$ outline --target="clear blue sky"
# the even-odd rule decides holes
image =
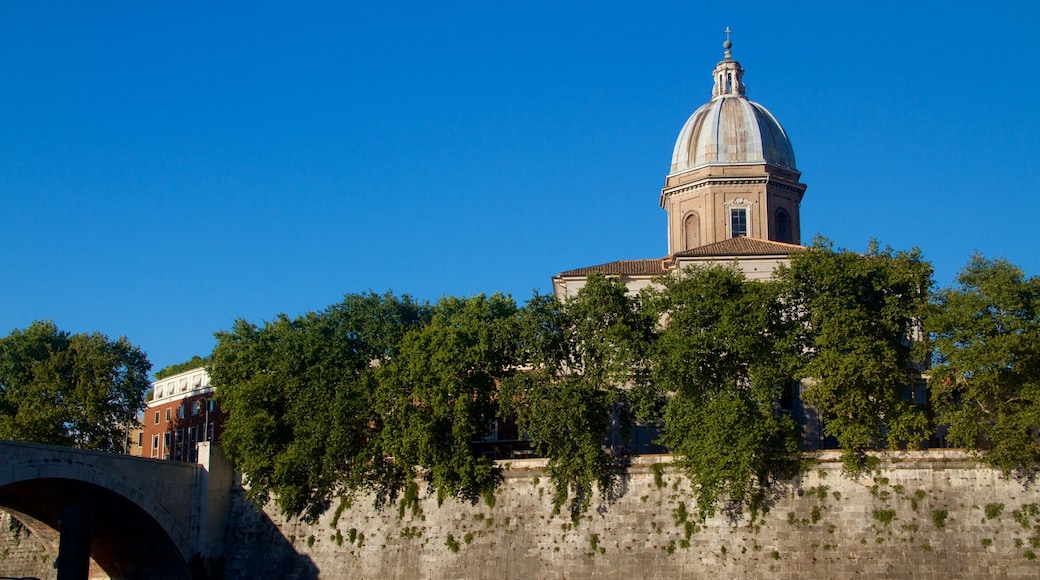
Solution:
[[[214,333],[241,317],[254,322],[324,308],[347,293],[391,290],[425,299],[503,291],[524,302],[534,289],[550,292],[550,277],[559,271],[618,259],[660,257],[666,252],[664,211],[657,204],[677,133],[691,112],[710,97],[712,68],[722,55],[723,28],[733,27],[733,55],[744,65],[749,97],[771,109],[791,136],[807,190],[802,206],[803,240],[820,231],[841,246],[862,251],[872,236],[900,250],[918,246],[935,266],[937,283],[947,286],[975,250],[1009,259],[1031,274],[1040,274],[1040,106],[1040,39],[1034,2],[588,2],[584,6],[558,2],[172,2],[2,2],[0,6],[0,333],[50,318],[67,331],[125,335],[145,350],[157,369],[212,350]]]

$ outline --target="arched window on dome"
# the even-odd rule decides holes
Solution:
[[[685,217],[684,224],[684,249],[690,249],[695,248],[701,245],[700,238],[700,221],[699,216],[695,211]]]
[[[794,243],[792,232],[791,220],[787,211],[782,208],[778,208],[775,215],[775,230],[776,240],[785,243]]]

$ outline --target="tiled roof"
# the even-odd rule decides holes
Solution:
[[[622,260],[599,265],[575,269],[560,273],[558,276],[586,276],[594,272],[601,272],[607,275],[657,275],[666,273],[662,259],[643,259],[641,260]]]
[[[560,273],[557,277],[569,277],[586,276],[594,272],[600,272],[607,275],[639,275],[652,276],[666,273],[674,266],[672,262],[673,258],[694,257],[784,255],[805,250],[805,246],[746,237],[738,237],[676,253],[666,258],[660,259],[622,260],[594,266],[574,269]]]
[[[675,253],[672,257],[700,257],[723,256],[744,256],[788,254],[805,250],[805,246],[747,237],[737,237]]]

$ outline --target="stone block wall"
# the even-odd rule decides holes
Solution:
[[[612,500],[597,495],[590,510],[576,525],[564,516],[552,516],[551,487],[538,460],[510,461],[493,505],[448,501],[441,505],[421,488],[419,502],[373,509],[370,497],[356,498],[351,506],[334,506],[314,525],[284,518],[273,508],[259,511],[248,503],[240,486],[233,489],[224,554],[215,569],[223,578],[565,578],[570,579],[806,577],[829,578],[1040,578],[1040,494],[1036,487],[1005,479],[955,450],[890,454],[878,469],[856,480],[845,477],[834,453],[824,453],[802,476],[779,487],[771,510],[751,521],[746,515],[732,520],[723,513],[702,523],[693,519],[694,505],[686,480],[672,469],[669,456],[643,456],[620,481]],[[42,543],[5,513],[0,513],[0,576],[54,577],[53,563]]]
[[[448,501],[438,507],[436,498],[421,492],[418,503],[373,509],[370,498],[359,498],[341,510],[334,505],[315,525],[282,518],[273,508],[260,512],[249,507],[240,491],[233,504],[226,543],[225,577],[360,578],[619,578],[753,577],[884,578],[912,577],[943,578],[1040,577],[1040,496],[1036,488],[1005,478],[956,451],[938,450],[887,455],[879,469],[856,480],[845,477],[835,454],[826,453],[798,479],[779,486],[771,510],[752,521],[746,516],[730,520],[724,513],[699,524],[693,517],[694,505],[686,480],[671,468],[668,456],[643,456],[619,482],[616,499],[595,498],[591,510],[574,525],[567,516],[552,516],[551,487],[537,460],[507,462],[506,478],[492,506]]]
[[[53,578],[56,573],[53,567],[54,562],[45,545],[11,515],[5,511],[0,511],[0,576],[17,577]]]

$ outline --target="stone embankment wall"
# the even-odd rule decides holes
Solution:
[[[413,505],[396,504],[377,511],[371,507],[371,498],[359,498],[343,510],[334,505],[315,525],[283,518],[272,508],[260,513],[250,508],[237,491],[226,542],[225,577],[348,578],[619,578],[686,578],[690,577],[951,578],[1040,577],[1040,495],[1037,490],[978,465],[960,452],[939,450],[888,455],[878,470],[856,480],[845,477],[835,454],[825,454],[799,478],[780,487],[770,511],[753,521],[716,516],[701,524],[693,518],[694,507],[687,481],[670,468],[668,456],[643,456],[620,481],[614,500],[596,497],[591,510],[574,525],[567,516],[551,516],[551,485],[535,460],[510,462],[493,506],[446,501],[442,506],[424,492]]]
[[[52,578],[55,574],[53,559],[48,553],[45,547],[26,527],[22,525],[7,512],[0,511],[0,577],[21,577]]]

